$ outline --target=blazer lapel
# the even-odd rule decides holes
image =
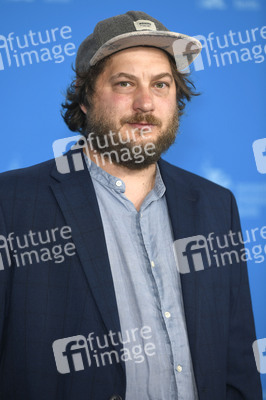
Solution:
[[[51,187],[61,210],[67,223],[71,227],[72,233],[72,237],[86,277],[90,288],[103,319],[106,329],[116,332],[120,331],[120,324],[115,294],[111,271],[105,239],[100,213],[94,188],[89,172],[84,161],[83,170],[77,171],[73,170],[68,173],[64,174],[59,173],[55,166],[52,172],[53,181]]]

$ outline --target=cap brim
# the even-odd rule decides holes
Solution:
[[[183,34],[167,31],[139,31],[123,34],[115,37],[106,42],[103,46],[101,46],[91,59],[90,66],[94,65],[99,61],[107,56],[124,49],[137,46],[147,46],[156,47],[167,52],[175,58],[176,63],[178,70],[182,71],[190,65],[201,52],[202,46],[198,40],[192,37]]]

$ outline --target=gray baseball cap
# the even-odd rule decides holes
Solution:
[[[76,68],[77,72],[85,72],[92,66],[102,59],[118,51],[137,46],[149,46],[158,48],[165,51],[175,58],[177,69],[181,71],[190,65],[199,54],[202,48],[201,43],[195,38],[179,33],[169,31],[162,23],[145,13],[140,11],[128,11],[127,13],[115,16],[98,22],[92,34],[87,37],[81,44],[78,50],[76,60]]]

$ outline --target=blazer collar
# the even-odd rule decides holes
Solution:
[[[79,165],[81,167],[83,161],[83,169],[75,170],[71,164],[73,160],[73,155],[69,152],[63,157],[67,157],[70,167],[70,171],[64,174],[59,173],[55,165],[51,173],[53,179],[50,185],[63,214],[67,224],[71,227],[72,233],[72,238],[89,286],[101,315],[107,330],[116,332],[120,331],[120,325],[113,282],[101,217],[99,208],[93,184],[88,170],[82,152],[76,153],[81,157]]]

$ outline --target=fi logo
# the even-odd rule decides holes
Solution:
[[[80,371],[85,369],[85,367],[90,367],[91,363],[90,356],[85,336],[80,335],[71,337],[55,340],[52,345],[57,369],[61,374],[65,374],[74,371]]]
[[[262,338],[253,342],[253,345],[252,345],[256,363],[256,365],[258,372],[262,374],[266,374],[266,338]]]
[[[4,270],[4,267],[7,266],[11,267],[11,259],[8,245],[6,237],[2,235],[0,235],[0,270]]]
[[[262,138],[264,139],[259,139],[253,142],[253,145],[252,145],[257,169],[259,173],[264,174],[266,174],[266,138]]]
[[[53,150],[56,164],[58,172],[62,174],[70,173],[70,167],[69,163],[68,156],[64,154],[67,150],[70,145],[71,156],[75,171],[79,171],[84,169],[83,159],[81,154],[80,149],[84,148],[87,155],[88,153],[87,139],[83,136],[79,135],[75,135],[75,136],[59,139],[53,142]]]
[[[207,242],[206,238],[202,235],[197,235],[190,237],[176,240],[174,243],[174,251],[177,263],[177,266],[180,273],[185,274],[191,272],[192,270],[196,271],[203,270],[211,265],[211,260]]]

